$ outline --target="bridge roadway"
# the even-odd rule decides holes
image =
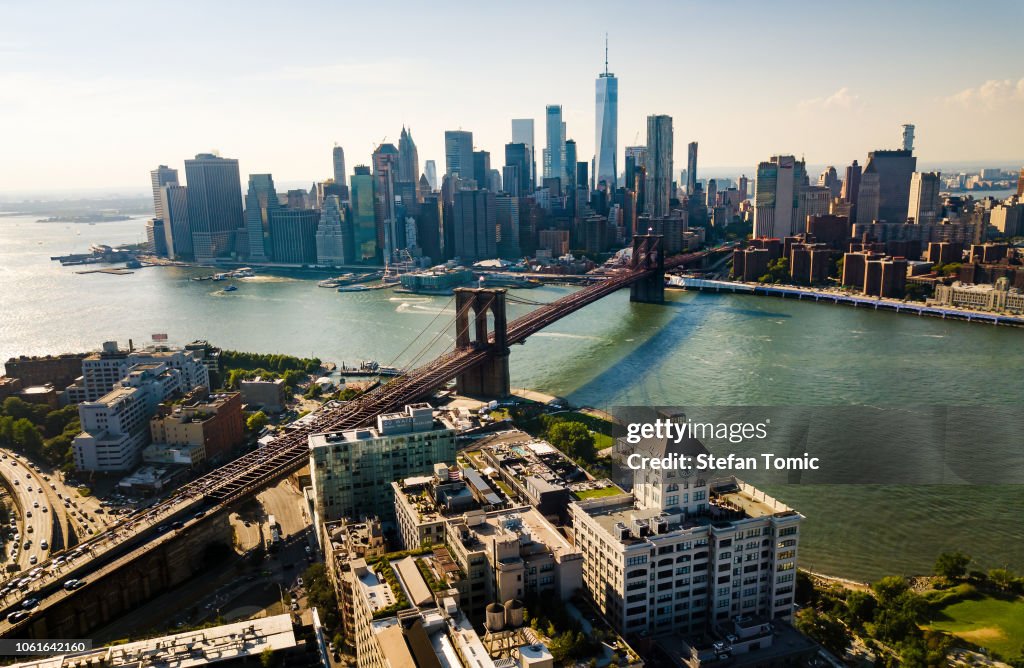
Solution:
[[[248,453],[181,487],[174,496],[135,514],[79,546],[82,557],[75,562],[74,577],[87,580],[90,575],[86,562],[93,559],[99,564],[111,562],[109,553],[130,540],[133,544],[145,533],[157,534],[157,524],[181,514],[183,507],[215,507],[229,505],[302,468],[308,461],[308,438],[311,434],[359,427],[371,423],[377,416],[421,399],[487,358],[489,350],[469,348],[448,352],[338,408],[320,411],[321,415],[252,452]],[[651,276],[655,270],[641,268],[625,271],[542,306],[508,323],[507,338],[509,345],[519,343],[548,325],[634,282]],[[61,587],[61,582],[72,573],[53,567],[49,560],[41,565],[45,573],[42,579],[34,583],[32,596],[41,601],[33,616],[67,594]],[[17,603],[5,606],[0,624],[0,637],[15,637],[17,628],[31,622],[31,616],[11,625],[5,616],[21,607]],[[664,265],[666,271],[702,259],[717,249],[666,258]],[[152,548],[145,540],[116,560],[119,565]],[[187,522],[200,522],[204,518],[198,517]]]

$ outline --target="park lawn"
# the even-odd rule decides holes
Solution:
[[[624,493],[621,489],[614,485],[603,488],[573,492],[582,500],[611,496]]]
[[[1004,657],[1011,657],[1019,655],[1024,641],[1024,599],[1019,598],[1012,600],[987,596],[982,598],[963,600],[945,607],[938,614],[939,619],[930,623],[927,627],[949,633],[981,646],[994,650]]]

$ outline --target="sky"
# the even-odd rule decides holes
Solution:
[[[305,2],[25,2],[0,2],[0,193],[148,187],[148,172],[160,163],[181,169],[185,158],[209,150],[240,160],[241,174],[271,172],[279,183],[321,180],[331,175],[330,150],[336,142],[345,148],[349,174],[383,140],[396,143],[403,123],[411,129],[422,163],[433,158],[443,172],[443,130],[472,130],[477,148],[491,151],[492,167],[501,165],[512,118],[536,118],[536,142],[543,144],[544,105],[562,103],[569,136],[577,141],[580,160],[594,154],[595,77],[603,68],[604,34],[609,33],[610,68],[619,79],[619,170],[626,145],[645,144],[647,114],[668,114],[674,118],[676,172],[684,166],[687,141],[699,141],[701,170],[752,174],[756,163],[780,152],[806,157],[808,163],[844,165],[876,148],[898,148],[901,123],[917,124],[916,152],[922,164],[989,162],[1006,167],[1024,164],[1024,67],[1018,32],[1024,23],[1024,3],[1011,0],[967,4],[943,0],[814,2],[776,1],[550,2]]]

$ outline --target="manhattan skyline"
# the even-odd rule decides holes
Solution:
[[[0,175],[0,192],[117,188],[133,185],[156,164],[179,166],[183,157],[212,150],[239,160],[242,173],[273,173],[280,182],[326,177],[333,172],[327,148],[342,145],[349,165],[365,163],[381,140],[396,143],[403,124],[415,135],[422,161],[444,159],[444,131],[461,129],[473,132],[475,147],[499,155],[511,136],[511,118],[534,118],[539,149],[546,105],[562,105],[567,139],[576,140],[579,160],[589,162],[595,153],[594,81],[604,69],[604,34],[609,33],[609,68],[619,81],[617,164],[621,173],[625,146],[643,143],[647,115],[672,115],[676,134],[674,163],[685,166],[686,143],[699,141],[702,171],[731,168],[747,172],[768,154],[803,155],[810,164],[841,164],[877,148],[896,148],[900,123],[917,124],[921,163],[986,161],[1011,165],[1024,157],[1024,135],[1017,120],[1024,111],[1024,70],[1015,59],[1013,29],[1024,16],[1024,8],[1005,1],[971,10],[987,38],[957,46],[956,56],[938,36],[958,5],[946,3],[897,7],[871,2],[852,13],[839,7],[789,3],[775,8],[740,2],[729,10],[703,3],[645,3],[630,13],[606,3],[584,12],[534,3],[471,12],[445,3],[433,9],[411,4],[371,17],[367,8],[317,5],[310,9],[319,18],[296,29],[265,5],[205,8],[187,5],[153,23],[143,9],[119,3],[88,9],[70,3],[44,15],[27,6],[7,6],[8,20],[0,29],[1,94],[0,121],[8,131]],[[386,55],[374,44],[381,30],[390,36]],[[467,52],[496,56],[465,61]],[[823,30],[839,21],[849,29]]]

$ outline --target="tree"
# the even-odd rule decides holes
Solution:
[[[247,428],[252,432],[258,432],[265,428],[269,422],[268,416],[262,411],[257,411],[248,417],[247,422]]]
[[[42,436],[31,421],[25,418],[21,418],[16,420],[13,424],[12,429],[14,444],[27,452],[38,452],[44,442]]]
[[[886,576],[873,585],[873,589],[880,602],[883,606],[892,603],[901,595],[909,590],[909,585],[905,578],[901,576]]]
[[[547,431],[546,437],[555,447],[566,453],[571,457],[589,462],[595,458],[594,438],[589,429],[582,422],[568,421],[560,421],[551,425]]]
[[[266,648],[260,655],[260,663],[263,668],[275,668],[281,664],[272,649]]]
[[[934,569],[935,574],[941,577],[952,580],[959,579],[965,576],[967,572],[967,568],[971,560],[969,556],[957,551],[945,552],[939,555],[936,561]]]
[[[1004,591],[1009,591],[1013,586],[1015,581],[1015,577],[1013,573],[1007,569],[1003,568],[993,568],[988,571],[988,578],[995,586]]]
[[[877,606],[877,601],[871,594],[861,591],[853,591],[847,596],[846,603],[846,617],[851,626],[855,628],[862,629],[865,623],[869,622],[873,619]]]
[[[790,279],[789,272],[789,262],[787,258],[779,258],[769,262],[768,267],[768,272],[757,280],[760,283],[777,283],[786,282]]]
[[[794,625],[800,632],[822,644],[828,650],[841,656],[844,652],[850,641],[846,628],[838,621],[811,608],[804,608],[797,613]]]

